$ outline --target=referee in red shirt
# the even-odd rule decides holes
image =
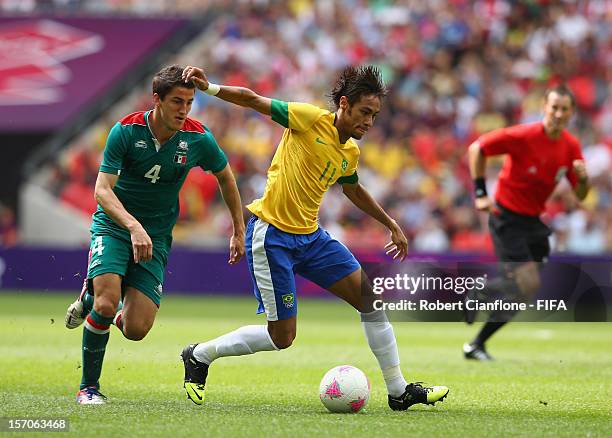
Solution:
[[[544,98],[544,116],[541,122],[518,125],[489,132],[470,145],[468,154],[470,171],[475,187],[475,206],[477,210],[489,212],[489,226],[496,254],[502,266],[502,278],[490,282],[487,293],[491,299],[495,295],[514,301],[524,301],[533,296],[540,286],[538,264],[546,260],[550,252],[548,237],[552,231],[538,218],[545,208],[545,203],[559,181],[564,177],[568,179],[578,199],[583,200],[589,191],[588,178],[578,140],[565,129],[575,109],[575,98],[566,86],[560,85],[546,91]],[[474,339],[464,345],[464,354],[467,359],[492,360],[485,348],[485,343],[491,336],[511,319],[515,312],[492,312],[487,321]],[[506,155],[499,178],[494,202],[488,197],[484,177],[488,156]],[[467,323],[472,323],[476,314],[468,312],[466,316]]]

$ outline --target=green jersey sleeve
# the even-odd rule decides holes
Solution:
[[[345,176],[338,178],[337,183],[342,184],[356,184],[358,181],[358,175],[356,169],[353,174],[346,176]]]
[[[322,115],[326,114],[326,111],[316,106],[307,103],[287,102],[273,99],[271,109],[271,119],[286,128],[302,132],[308,130]]]
[[[126,143],[125,143],[122,130],[124,129],[120,123],[116,123],[109,133],[103,155],[102,162],[100,166],[100,172],[119,175],[123,167],[123,160],[127,150]]]
[[[203,146],[203,152],[198,164],[203,170],[216,173],[224,169],[228,162],[227,158],[225,154],[210,131],[207,131],[202,140]]]

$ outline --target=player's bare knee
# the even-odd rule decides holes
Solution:
[[[274,336],[271,336],[274,344],[278,349],[285,349],[289,348],[292,344],[295,338],[295,333],[285,333],[283,334],[278,334]]]
[[[133,332],[124,330],[124,336],[129,340],[135,341],[139,341],[143,339],[146,335],[146,333],[140,332]]]
[[[115,303],[111,298],[104,296],[98,296],[94,302],[94,310],[99,314],[105,317],[112,317],[116,314],[118,303]]]
[[[278,327],[269,327],[269,333],[273,343],[279,349],[285,349],[290,347],[295,339],[296,335],[296,329],[289,329]]]
[[[133,341],[139,341],[145,338],[151,328],[139,326],[133,327],[135,326],[124,325],[123,333],[126,338]]]

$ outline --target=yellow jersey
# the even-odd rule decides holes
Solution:
[[[278,146],[267,174],[267,182],[263,196],[246,206],[252,213],[281,230],[292,234],[310,234],[318,229],[318,212],[324,195],[333,183],[355,183],[359,180],[356,173],[360,151],[358,146],[352,138],[341,145],[338,132],[334,124],[335,114],[309,104],[272,100],[271,118],[286,128]]]

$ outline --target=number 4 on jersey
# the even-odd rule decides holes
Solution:
[[[91,252],[92,258],[94,255],[101,256],[102,256],[103,251],[105,247],[104,247],[102,239],[102,236],[98,236],[94,241],[93,245],[91,247]]]
[[[161,179],[160,178],[159,175],[161,168],[161,166],[156,164],[144,175],[145,178],[149,178],[151,181],[151,183],[155,184],[157,180]]]

